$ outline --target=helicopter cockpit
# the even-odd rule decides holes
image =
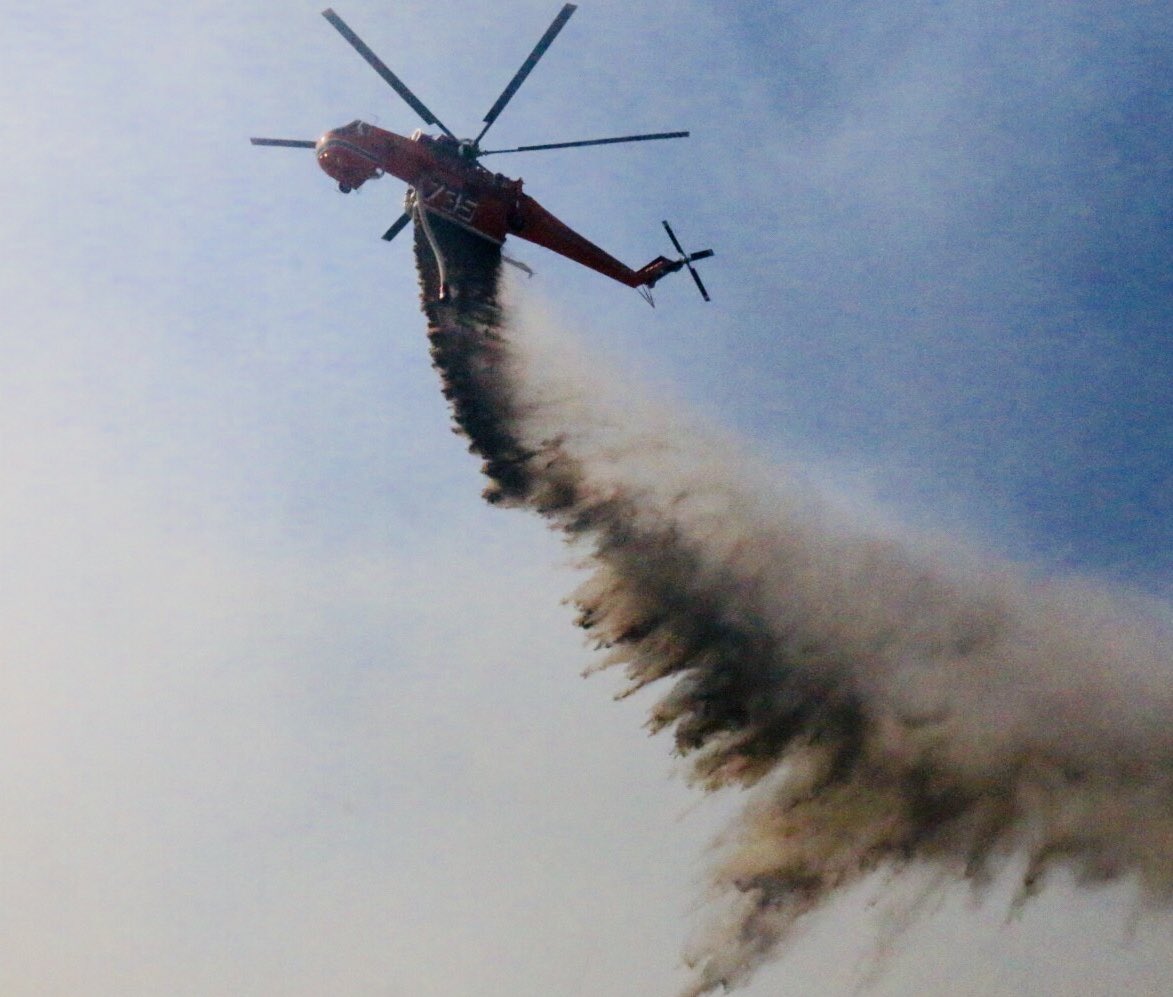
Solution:
[[[362,120],[357,119],[349,123],[327,132],[316,143],[317,156],[320,167],[338,182],[339,190],[346,193],[358,188],[367,180],[383,175],[379,160],[364,140],[371,136],[372,127]]]

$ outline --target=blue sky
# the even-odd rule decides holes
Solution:
[[[609,680],[577,678],[589,659],[558,600],[575,585],[567,551],[537,523],[482,507],[476,464],[453,434],[428,361],[408,242],[380,243],[403,192],[388,179],[343,199],[306,153],[248,147],[249,134],[310,138],[357,116],[406,133],[420,124],[319,16],[316,3],[48,3],[9,12],[0,92],[9,150],[1,168],[5,363],[0,371],[0,539],[6,673],[0,713],[0,879],[15,902],[0,920],[0,990],[17,993],[262,993],[544,994],[668,992],[696,894],[704,844],[731,800],[694,811],[662,744],[639,731],[644,702],[611,704]],[[691,140],[502,159],[544,205],[634,266],[664,251],[662,216],[693,246],[718,250],[703,272],[715,302],[704,306],[685,279],[663,283],[654,313],[628,291],[520,241],[510,251],[539,272],[518,293],[617,367],[738,437],[767,463],[800,460],[817,479],[1050,572],[1081,571],[1156,597],[1165,616],[1170,587],[1173,48],[1168,5],[899,3],[584,3],[491,134],[500,146],[689,127]],[[1127,891],[1084,896],[1063,886],[1010,926],[996,899],[976,914],[957,898],[895,960],[884,993],[956,985],[959,992],[1062,992],[1100,972],[1109,988],[1155,993],[1170,980],[1166,922],[1144,922],[1126,942]],[[557,10],[556,2],[348,3],[337,10],[452,129],[469,133]],[[857,901],[745,993],[808,993],[813,980],[845,991],[877,928]]]

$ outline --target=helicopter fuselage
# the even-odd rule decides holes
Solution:
[[[358,120],[324,134],[314,146],[320,167],[347,193],[384,174],[394,175],[414,190],[416,207],[443,217],[500,246],[509,234],[534,242],[630,287],[652,286],[663,276],[680,268],[680,263],[659,257],[640,270],[633,270],[579,234],[523,192],[523,181],[488,171],[476,160],[472,144],[442,135],[428,135],[418,131],[408,138]]]
[[[432,235],[428,216],[437,215],[500,247],[510,233],[544,247],[636,290],[651,304],[650,288],[664,276],[687,267],[705,301],[709,297],[692,263],[713,256],[712,250],[687,253],[665,220],[662,224],[680,256],[672,260],[660,256],[639,270],[633,270],[572,229],[523,192],[523,182],[485,169],[478,160],[488,155],[584,147],[688,137],[688,131],[646,133],[486,150],[480,146],[484,137],[576,10],[576,4],[566,3],[482,120],[484,124],[476,138],[460,140],[406,85],[331,8],[321,13],[346,41],[426,124],[437,127],[442,134],[431,135],[418,131],[406,137],[357,120],[326,133],[317,140],[252,137],[253,145],[314,149],[321,167],[345,194],[384,174],[394,175],[409,186],[404,213],[382,236],[389,242],[411,221],[419,223],[442,267],[441,251]]]

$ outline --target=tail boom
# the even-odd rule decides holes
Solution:
[[[687,267],[706,301],[708,296],[692,266],[692,262],[714,256],[712,249],[686,254],[665,222],[665,227],[682,256],[675,259],[659,256],[637,271],[630,268],[562,222],[527,194],[520,193],[508,214],[508,233],[545,247],[629,287],[645,292],[666,276]]]

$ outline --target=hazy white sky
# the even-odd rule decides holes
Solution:
[[[357,115],[405,133],[420,124],[319,16],[317,3],[48,3],[7,10],[0,99],[9,147],[0,169],[4,363],[0,367],[0,896],[0,992],[16,994],[671,994],[696,906],[706,843],[736,800],[703,803],[674,778],[668,743],[639,730],[649,699],[612,704],[615,679],[577,677],[591,661],[559,600],[575,586],[572,555],[537,522],[482,506],[476,464],[453,434],[428,361],[407,241],[380,243],[403,192],[389,179],[343,199],[305,153],[249,148],[252,133],[310,138]],[[510,249],[539,273],[518,292],[603,354],[770,459],[810,461],[812,473],[1049,570],[1079,569],[1166,599],[1170,583],[1170,19],[1163,3],[1108,14],[1084,3],[757,4],[646,3],[585,2],[492,133],[502,145],[691,127],[690,140],[502,159],[542,203],[633,265],[665,251],[658,220],[670,217],[686,242],[718,250],[704,273],[715,303],[705,307],[685,279],[662,284],[655,313],[624,290],[522,242]],[[1168,916],[1134,921],[1127,888],[1088,894],[1061,883],[1012,921],[1004,888],[975,910],[957,893],[899,941],[877,993],[1165,993],[1173,982]],[[534,0],[348,3],[337,10],[456,132],[470,132],[559,6]],[[888,920],[867,901],[901,894],[876,882],[845,899],[745,994],[848,993]]]

